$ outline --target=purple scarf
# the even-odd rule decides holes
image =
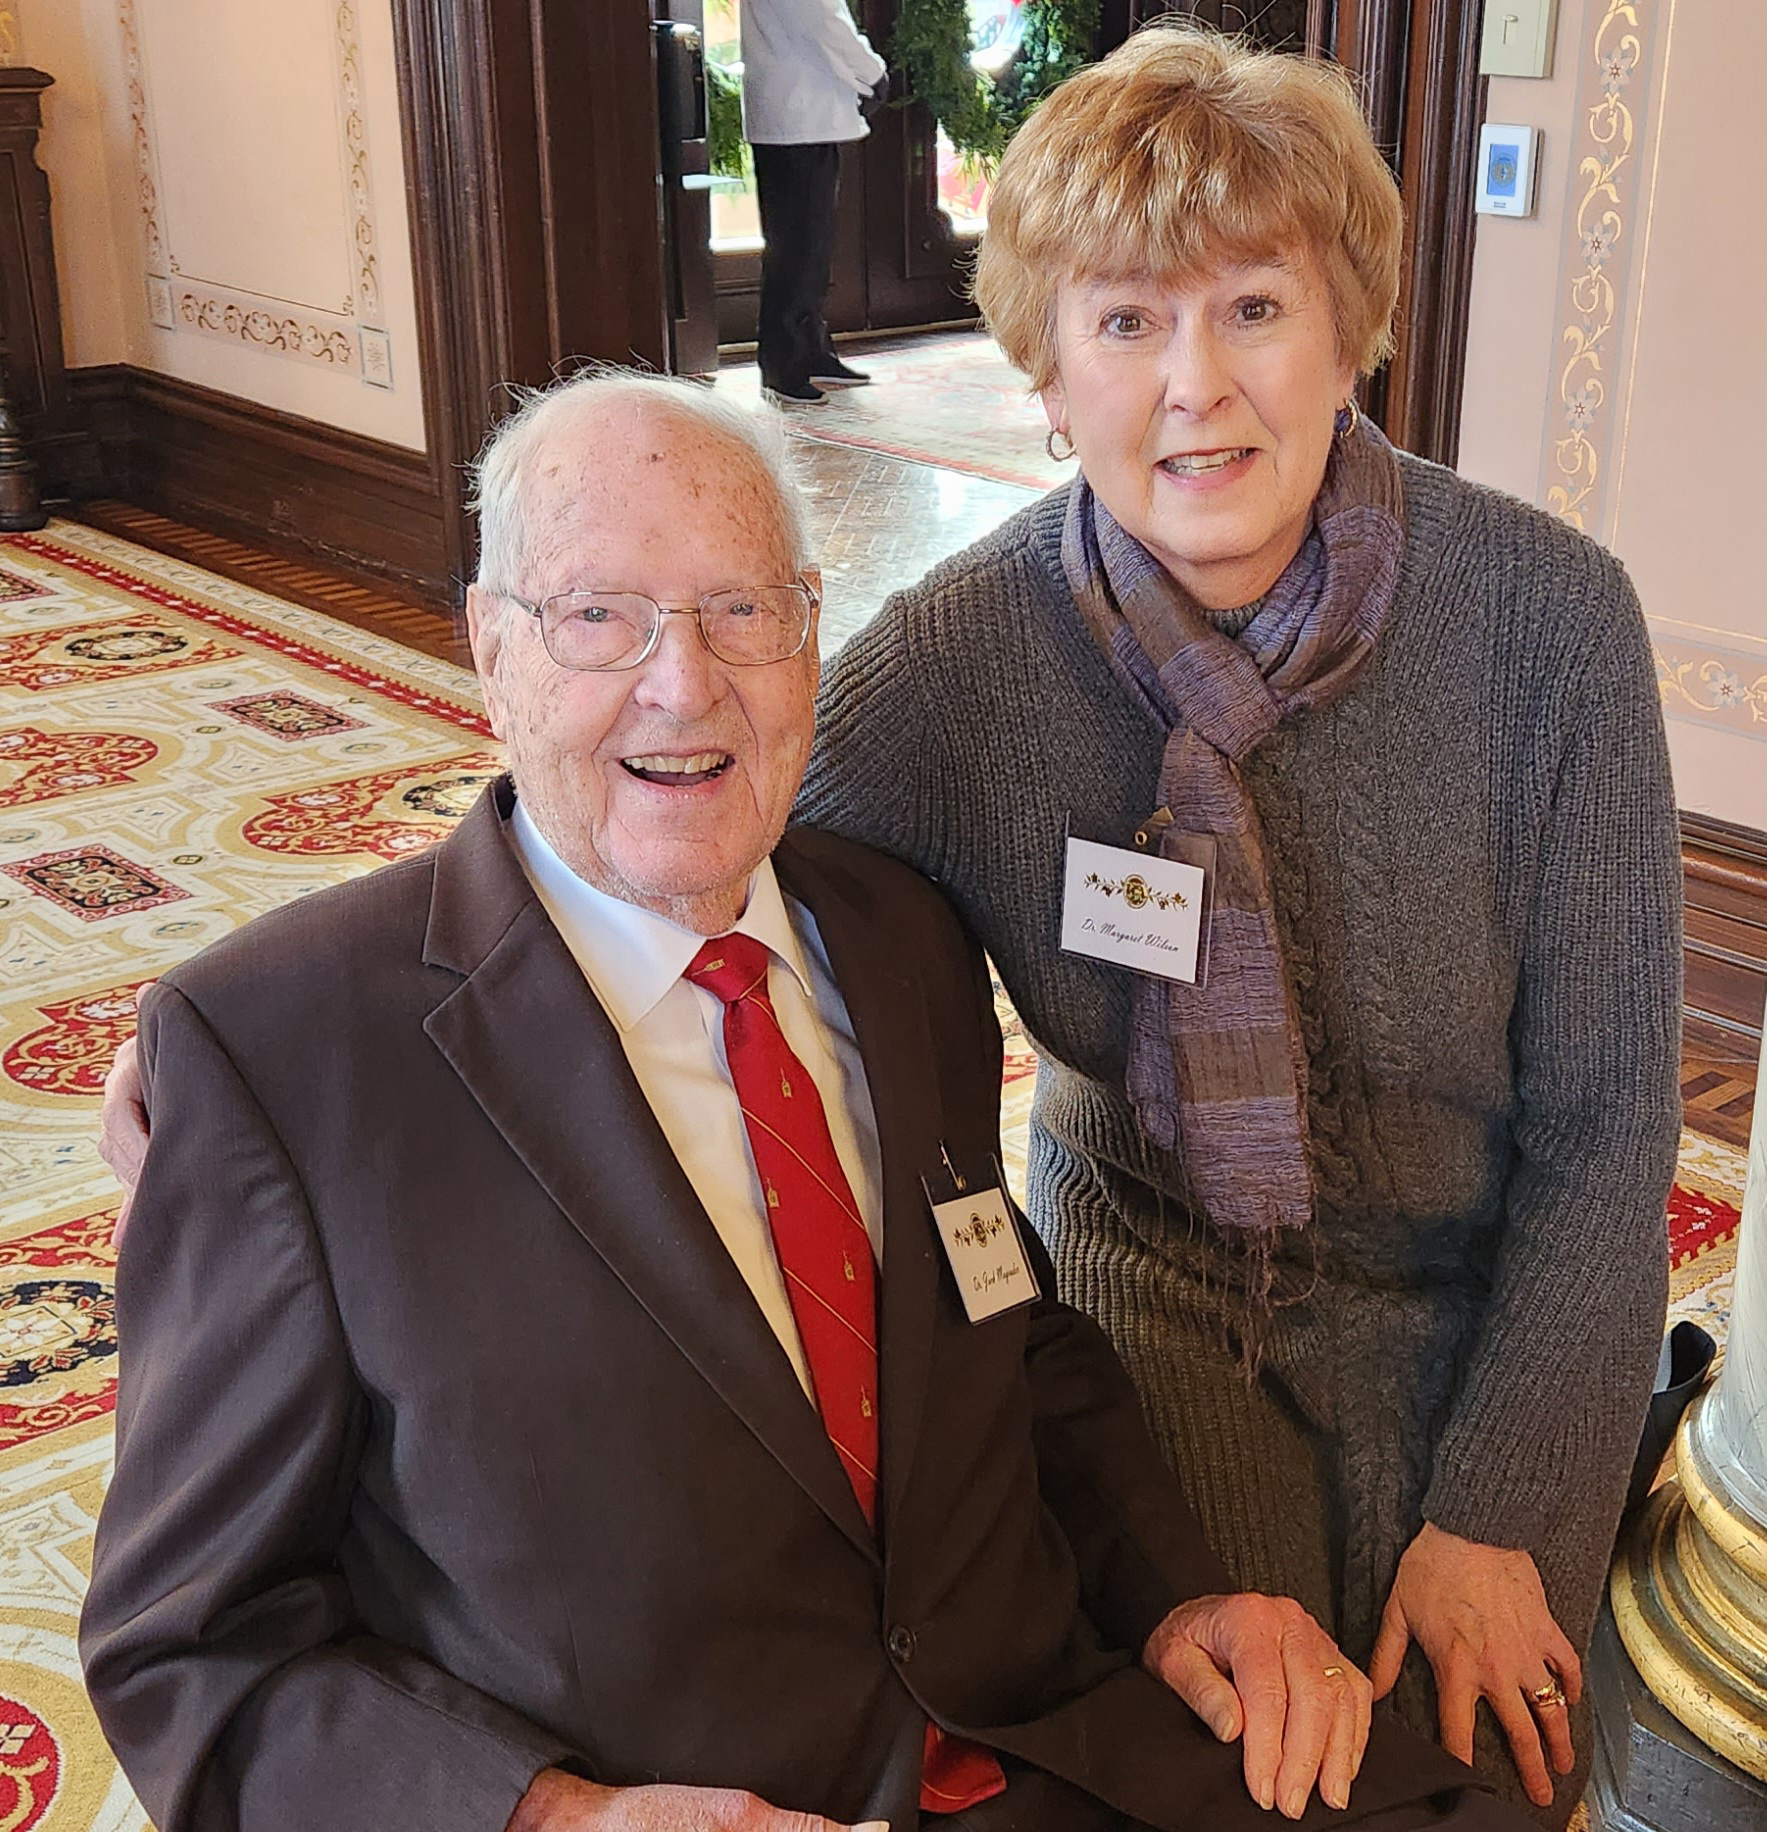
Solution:
[[[1081,613],[1124,685],[1166,728],[1158,795],[1173,819],[1158,841],[1164,857],[1187,857],[1189,836],[1209,835],[1216,850],[1206,981],[1196,986],[1139,975],[1135,981],[1127,1089],[1140,1129],[1151,1144],[1181,1152],[1193,1202],[1214,1226],[1269,1240],[1277,1228],[1306,1226],[1314,1213],[1307,1136],[1307,1062],[1292,989],[1284,966],[1261,819],[1242,780],[1240,764],[1280,724],[1328,704],[1344,692],[1374,649],[1394,597],[1404,539],[1403,479],[1392,446],[1362,420],[1336,439],[1304,544],[1236,641],[1221,633],[1152,555],[1118,525],[1081,476],[1072,492],[1063,537],[1063,569]]]

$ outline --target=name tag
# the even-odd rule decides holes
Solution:
[[[970,1323],[978,1323],[1036,1300],[1040,1292],[1007,1200],[1000,1187],[971,1191],[931,1208]]]
[[[1070,837],[1067,842],[1061,949],[1171,980],[1197,983],[1208,873],[1197,865]]]

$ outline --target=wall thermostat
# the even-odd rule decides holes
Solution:
[[[1515,126],[1486,123],[1480,131],[1476,208],[1477,212],[1530,218],[1535,213],[1535,200],[1539,130],[1531,126]]]

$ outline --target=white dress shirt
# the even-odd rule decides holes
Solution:
[[[808,1394],[814,1390],[770,1232],[762,1190],[725,1054],[722,1003],[681,977],[706,938],[591,886],[569,869],[517,801],[510,830],[525,874],[615,1026],[631,1069],[670,1147]],[[752,877],[746,908],[733,930],[762,942],[771,952],[767,989],[786,1040],[817,1086],[834,1146],[874,1249],[881,1256],[881,1163],[874,1110],[850,1019],[810,912],[795,901],[787,903],[768,860]]]

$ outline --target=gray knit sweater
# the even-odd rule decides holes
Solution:
[[[1059,564],[1066,490],[1057,490],[890,602],[831,665],[799,816],[894,852],[939,881],[993,957],[1042,1059],[1032,1129],[1030,1207],[1070,1297],[1101,1318],[1135,1375],[1156,1431],[1240,1582],[1301,1595],[1365,1661],[1399,1556],[1425,1517],[1457,1535],[1532,1551],[1565,1632],[1587,1641],[1656,1356],[1666,1296],[1665,1206],[1679,1128],[1680,884],[1676,820],[1650,653],[1636,599],[1618,563],[1593,543],[1517,502],[1404,456],[1408,540],[1397,599],[1377,654],[1338,703],[1278,732],[1245,768],[1269,840],[1280,930],[1308,1047],[1318,1227],[1284,1247],[1262,1373],[1248,1388],[1232,1345],[1239,1301],[1221,1280],[1221,1246],[1184,1209],[1179,1166],[1141,1144],[1123,1091],[1131,989],[1123,971],[1058,951],[1064,833],[1122,844],[1153,807],[1163,737],[1125,695],[1079,619]],[[1414,1664],[1400,1690],[1404,1714],[1434,1731],[1427,1677]]]

